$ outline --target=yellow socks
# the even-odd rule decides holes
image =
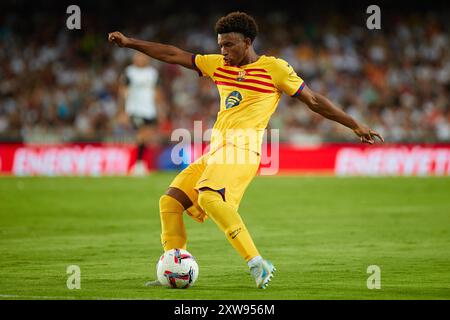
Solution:
[[[205,212],[219,227],[225,234],[228,240],[238,253],[247,261],[259,255],[259,253],[254,244],[254,243],[239,214],[231,205],[224,201],[218,192],[210,190],[204,190],[200,192],[198,199],[198,203]]]
[[[198,204],[225,234],[228,240],[235,249],[247,262],[253,258],[259,256],[259,253],[255,246],[253,241],[238,212],[229,204],[224,201],[219,193],[215,191],[206,190],[199,193]],[[172,197],[164,194],[160,199],[160,213],[162,233],[161,234],[161,240],[164,252],[174,248],[186,249],[187,237],[183,219],[184,208],[177,200]]]
[[[187,237],[183,220],[183,214],[184,208],[177,200],[172,197],[167,195],[162,195],[159,202],[160,208],[160,213],[162,233],[161,234],[161,241],[164,251],[167,251],[174,248],[186,249]]]

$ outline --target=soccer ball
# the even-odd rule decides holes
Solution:
[[[181,249],[171,249],[163,254],[160,258],[157,265],[157,277],[162,285],[172,288],[180,288],[184,289],[193,285],[197,280],[199,272],[199,268],[195,259],[187,250]]]

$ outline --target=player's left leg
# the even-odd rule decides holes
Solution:
[[[218,154],[210,156],[211,162],[206,167],[196,187],[199,192],[198,203],[203,211],[212,219],[225,234],[227,239],[233,247],[246,261],[259,288],[265,288],[272,277],[275,269],[272,264],[261,257],[247,228],[238,212],[239,203],[247,187],[255,175],[259,166],[259,158],[254,162],[249,161],[241,163],[214,161]],[[229,147],[223,151],[228,154],[236,155],[236,148]],[[251,151],[245,150],[247,156]]]
[[[256,282],[257,287],[264,289],[272,279],[275,268],[270,261],[264,260],[260,255],[255,245],[249,232],[236,209],[230,204],[223,200],[222,194],[218,191],[207,188],[201,188],[198,200],[200,206],[205,212],[218,226],[225,234],[226,237],[235,250],[245,259]]]
[[[200,206],[205,212],[217,225],[225,234],[226,238],[237,252],[244,258],[246,262],[259,255],[259,253],[241,217],[235,208],[224,200],[221,193],[206,187],[200,189],[200,193],[198,198],[198,202]]]

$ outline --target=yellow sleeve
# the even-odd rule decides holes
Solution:
[[[205,55],[195,54],[192,58],[193,65],[194,69],[198,72],[200,76],[207,76],[212,77],[212,76],[217,68],[223,64],[223,56],[221,55],[215,54]]]
[[[274,67],[271,73],[276,87],[281,91],[287,94],[292,97],[297,96],[304,89],[305,83],[303,79],[297,75],[294,69],[284,60],[277,58]]]

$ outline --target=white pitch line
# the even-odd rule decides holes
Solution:
[[[146,300],[143,298],[122,298],[100,297],[86,297],[64,296],[44,296],[22,295],[0,294],[0,298],[14,298],[35,299],[57,299],[78,300]]]

